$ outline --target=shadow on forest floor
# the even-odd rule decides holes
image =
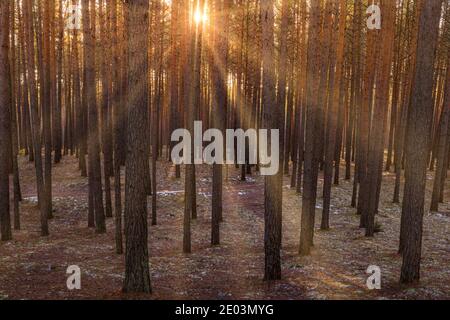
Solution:
[[[402,289],[398,284],[401,260],[397,253],[401,209],[391,201],[395,176],[391,174],[384,174],[379,215],[377,219],[383,230],[373,238],[365,238],[354,209],[349,207],[353,182],[344,181],[332,190],[331,231],[320,232],[321,198],[317,204],[315,246],[310,257],[301,257],[297,254],[300,225],[301,199],[289,186],[289,178],[284,180],[282,269],[283,280],[272,283],[262,282],[264,257],[263,252],[264,209],[263,202],[263,177],[251,176],[246,183],[238,180],[238,171],[231,167],[227,171],[228,178],[224,185],[224,222],[221,227],[222,246],[210,248],[210,235],[211,167],[203,166],[198,167],[198,218],[192,225],[192,255],[181,254],[184,199],[183,181],[173,178],[173,168],[167,163],[158,163],[158,226],[151,227],[149,240],[151,276],[154,294],[150,296],[123,295],[120,290],[123,279],[124,265],[123,257],[114,254],[114,219],[107,219],[107,235],[96,235],[94,231],[87,228],[87,179],[79,176],[76,159],[68,157],[54,168],[53,189],[55,217],[50,223],[51,235],[47,238],[40,238],[33,164],[27,162],[25,158],[20,158],[21,180],[24,200],[21,206],[22,231],[15,232],[13,241],[0,244],[0,299],[178,299],[381,299],[385,298],[404,299],[435,299],[450,298],[450,202],[441,205],[442,212],[425,215],[421,285]],[[69,292],[66,287],[66,270],[69,265],[78,265],[82,272],[82,290]],[[366,270],[369,265],[378,265],[382,272],[382,290],[371,291],[366,288]],[[322,184],[322,178],[319,183],[319,195]]]

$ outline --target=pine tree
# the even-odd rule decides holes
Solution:
[[[447,68],[445,92],[443,110],[440,123],[439,134],[438,139],[439,143],[437,161],[431,203],[431,211],[438,211],[439,203],[441,199],[443,186],[443,180],[445,183],[447,169],[446,162],[446,157],[448,160],[449,145],[449,141],[448,139],[450,130],[449,126],[450,120],[450,52],[449,55]]]
[[[9,186],[9,179],[11,154],[7,151],[11,149],[11,120],[10,116],[11,104],[11,94],[9,48],[9,35],[10,5],[9,1],[2,1],[0,4],[0,150],[3,150],[0,153],[0,221],[1,241],[7,241],[12,239],[10,211]]]
[[[27,59],[27,82],[29,83],[30,99],[31,134],[32,138],[34,153],[34,159],[36,174],[37,191],[40,210],[41,235],[46,237],[49,233],[48,223],[47,198],[45,195],[43,168],[42,150],[40,128],[40,121],[38,111],[39,106],[36,80],[35,76],[36,72],[35,53],[35,32],[33,19],[32,0],[24,0],[24,11],[26,43]]]
[[[311,9],[310,13],[307,56],[307,77],[306,98],[307,118],[305,132],[305,150],[304,167],[301,222],[300,243],[300,255],[309,255],[313,243],[317,189],[317,183],[319,167],[320,151],[317,145],[321,144],[319,131],[321,130],[319,120],[321,110],[319,109],[318,100],[319,92],[320,52],[317,41],[321,27],[321,5],[319,1],[311,2]]]
[[[213,127],[224,132],[226,124],[227,90],[226,84],[228,48],[228,5],[221,0],[215,0],[214,5],[214,16],[216,25],[215,29],[214,48],[216,53],[214,56],[212,68],[213,93],[212,120]],[[211,245],[220,245],[220,220],[222,216],[223,206],[223,165],[219,164],[213,164],[212,208],[212,216]]]
[[[379,71],[377,77],[377,90],[375,98],[370,136],[367,175],[366,181],[367,185],[365,189],[368,194],[366,207],[367,213],[366,236],[373,236],[375,231],[375,215],[378,208],[379,198],[379,194],[377,189],[381,187],[381,178],[384,153],[384,132],[388,109],[389,101],[390,84],[391,66],[392,62],[395,32],[395,3],[389,0],[382,1],[382,9],[385,13],[383,18],[382,27],[382,37],[381,46],[384,50]]]
[[[95,62],[96,56],[95,52],[96,34],[96,4],[95,0],[90,0],[89,5],[89,10],[86,8],[89,3],[85,0],[83,7],[85,16],[83,21],[84,25],[84,33],[85,37],[84,41],[85,47],[86,83],[85,81],[88,112],[88,130],[89,170],[88,174],[89,178],[89,189],[91,220],[93,212],[95,219],[95,227],[97,233],[106,233],[104,205],[103,204],[103,194],[101,178],[100,151],[100,146],[98,126],[98,117],[96,93],[96,73]]]
[[[129,25],[128,48],[128,62],[129,66],[128,83],[131,93],[128,97],[128,115],[126,173],[125,200],[125,237],[126,241],[125,262],[125,276],[123,288],[123,292],[138,292],[151,293],[151,288],[149,266],[147,208],[147,194],[144,180],[140,177],[148,164],[145,150],[147,135],[146,130],[148,126],[147,118],[142,115],[147,113],[148,101],[148,75],[149,69],[147,55],[149,45],[147,36],[149,32],[149,6],[147,0],[129,0],[126,4],[128,12]]]
[[[330,72],[330,90],[329,97],[327,129],[325,158],[324,171],[324,188],[323,195],[324,200],[321,229],[329,229],[329,216],[331,196],[331,190],[333,170],[333,161],[335,160],[336,138],[336,134],[338,123],[338,109],[341,90],[341,81],[343,72],[344,54],[344,49],[347,9],[345,0],[339,2],[334,4],[335,17],[334,26],[334,31],[338,34],[332,46],[331,65],[335,67],[335,72]]]
[[[265,177],[264,205],[265,209],[264,219],[265,223],[264,243],[265,253],[265,280],[276,280],[281,279],[281,258],[282,216],[282,182],[283,172],[280,168],[276,175]],[[262,61],[263,65],[262,94],[262,100],[263,120],[262,127],[268,129],[279,129],[282,117],[282,110],[276,105],[275,80],[276,82],[274,64],[275,55],[274,34],[274,5],[273,0],[261,0],[261,6],[262,28]],[[280,156],[283,151],[282,146],[280,142]],[[284,163],[282,157],[280,157],[280,164]]]
[[[403,261],[400,280],[403,283],[412,283],[420,280],[420,266],[422,242],[422,237],[426,175],[428,160],[428,154],[423,151],[429,149],[433,103],[432,99],[434,63],[437,43],[442,0],[430,0],[421,3],[417,48],[417,59],[414,72],[414,78],[411,96],[411,102],[408,119],[409,124],[407,134],[405,173],[405,188],[403,202],[401,234]]]

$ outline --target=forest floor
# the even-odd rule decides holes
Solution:
[[[13,241],[0,244],[0,299],[255,299],[450,299],[450,201],[440,206],[441,213],[426,213],[424,223],[423,254],[420,285],[402,288],[398,283],[402,258],[397,253],[399,238],[401,206],[392,203],[394,174],[384,174],[379,215],[377,220],[382,230],[373,238],[364,238],[364,232],[359,227],[359,218],[350,206],[352,181],[344,181],[332,190],[331,231],[319,231],[322,199],[317,203],[315,245],[311,256],[303,257],[298,255],[301,206],[301,197],[289,188],[289,177],[284,180],[283,221],[282,280],[270,284],[263,281],[264,257],[263,240],[264,232],[263,177],[249,176],[246,182],[240,182],[237,169],[230,168],[224,187],[224,221],[221,227],[222,246],[211,248],[210,242],[211,167],[204,166],[198,167],[198,219],[192,223],[192,255],[182,254],[182,229],[184,204],[183,179],[175,180],[173,168],[166,162],[158,163],[158,225],[149,229],[150,264],[153,295],[125,295],[121,293],[124,270],[124,258],[114,253],[114,219],[107,220],[108,234],[98,236],[94,230],[87,228],[87,179],[80,177],[76,158],[66,157],[53,170],[54,219],[50,223],[50,237],[42,238],[39,234],[39,221],[33,164],[22,157],[20,163],[23,200],[21,207],[22,231],[15,231]],[[82,271],[81,290],[69,291],[66,286],[66,268],[71,265],[78,265]],[[382,290],[368,290],[366,270],[371,264],[381,267]],[[433,174],[429,173],[427,196],[429,200]],[[319,194],[323,182],[322,177],[319,183]]]

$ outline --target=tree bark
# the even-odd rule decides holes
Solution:
[[[127,142],[126,172],[125,207],[125,228],[126,246],[125,259],[126,265],[123,292],[136,292],[151,293],[148,246],[147,197],[145,182],[141,176],[148,164],[146,148],[147,144],[147,117],[141,116],[147,114],[148,102],[148,77],[149,71],[147,55],[148,51],[149,15],[149,5],[147,0],[128,0],[125,4],[129,12],[129,18],[128,59],[129,63],[128,84],[130,91],[128,98],[128,119]]]
[[[106,233],[105,215],[103,201],[103,194],[101,177],[100,150],[98,115],[96,93],[96,77],[95,65],[96,57],[95,53],[96,33],[96,25],[95,10],[96,4],[95,0],[90,0],[90,8],[88,12],[85,8],[86,19],[84,28],[88,29],[85,32],[86,68],[87,101],[88,109],[88,148],[89,170],[88,174],[89,180],[89,192],[91,199],[90,203],[91,207],[91,212],[94,211],[96,233]],[[88,1],[84,0],[83,7]]]
[[[115,220],[115,246],[117,254],[123,254],[122,219],[121,173],[120,142],[121,129],[120,125],[122,118],[120,103],[121,99],[120,95],[121,91],[121,79],[120,75],[121,63],[119,57],[119,46],[118,23],[117,13],[118,9],[117,0],[112,0],[111,4],[112,15],[111,19],[112,25],[113,50],[112,54],[115,67],[113,73],[114,82],[113,89],[113,99],[112,103],[113,113],[113,140],[114,156],[113,160],[114,180],[114,208]]]
[[[450,53],[449,56],[447,70],[445,92],[444,102],[443,109],[444,107],[442,118],[440,125],[438,154],[437,159],[436,169],[431,202],[431,211],[439,211],[439,203],[441,198],[442,192],[442,181],[445,180],[447,169],[445,165],[445,160],[448,155],[448,149],[449,142],[448,137],[450,117]]]
[[[42,37],[43,51],[42,59],[43,77],[41,80],[41,85],[43,89],[42,102],[41,108],[43,120],[43,132],[45,148],[44,167],[44,195],[46,199],[45,203],[47,215],[50,220],[53,216],[52,199],[52,134],[51,125],[52,103],[52,96],[51,51],[51,41],[52,7],[50,1],[45,1],[44,8],[43,31]]]
[[[331,191],[333,172],[333,163],[335,156],[336,134],[338,118],[338,111],[341,89],[341,82],[343,70],[345,33],[346,25],[347,9],[345,0],[340,0],[340,3],[335,3],[335,21],[334,30],[338,35],[333,45],[332,54],[332,59],[335,60],[331,65],[336,72],[331,72],[330,77],[330,86],[330,99],[328,109],[327,137],[324,170],[324,187],[323,196],[324,200],[321,229],[325,230],[329,229],[329,219],[331,196]]]
[[[11,153],[7,151],[11,150],[11,119],[10,115],[11,105],[11,94],[9,50],[9,13],[10,15],[9,1],[2,1],[0,4],[0,150],[3,150],[0,153],[0,224],[1,240],[4,241],[12,240],[11,219],[10,215],[9,182],[9,178],[11,158]]]
[[[227,90],[227,70],[228,64],[227,60],[228,48],[228,5],[221,0],[215,0],[215,37],[214,42],[215,54],[213,58],[212,77],[213,95],[214,95],[212,111],[212,119],[213,127],[223,132],[226,126]],[[212,208],[212,217],[211,244],[214,246],[220,244],[220,220],[222,216],[223,206],[223,164],[213,164]]]
[[[319,93],[318,94],[320,76],[319,75],[320,68],[319,49],[317,42],[321,25],[321,8],[319,0],[311,3],[309,26],[307,61],[307,78],[306,95],[307,107],[306,116],[307,118],[305,132],[304,174],[303,183],[302,206],[300,242],[299,254],[303,255],[308,255],[313,245],[317,189],[317,183],[319,167],[319,154],[318,145],[323,142],[319,140],[320,136],[317,132],[323,128],[319,128],[319,117],[320,107],[317,100]]]
[[[378,208],[379,198],[379,190],[381,187],[382,167],[384,155],[384,131],[386,122],[389,102],[390,84],[390,80],[395,34],[395,3],[389,0],[383,0],[382,5],[382,9],[385,13],[383,17],[382,28],[382,37],[381,46],[384,51],[380,61],[381,65],[377,78],[377,89],[374,108],[373,115],[369,146],[369,154],[367,164],[367,174],[364,180],[366,186],[363,188],[367,193],[365,208],[367,217],[366,224],[366,236],[373,237],[375,230],[375,216]]]
[[[282,237],[282,185],[283,171],[281,167],[276,175],[265,177],[265,185],[264,202],[265,212],[264,216],[265,226],[264,240],[265,254],[265,280],[276,280],[281,279],[281,258],[280,254]],[[263,128],[279,130],[282,117],[282,111],[276,104],[276,100],[275,85],[276,81],[274,65],[275,57],[274,32],[274,4],[273,0],[261,0],[261,6],[262,28],[262,57],[263,69],[262,90]],[[280,134],[279,156],[280,166],[282,167],[283,160],[282,156],[283,150],[282,136]],[[268,149],[272,146],[268,142]]]
[[[420,279],[420,268],[425,190],[428,155],[427,151],[429,147],[433,105],[432,95],[433,83],[434,63],[438,37],[438,32],[442,0],[428,0],[423,2],[420,10],[419,29],[417,47],[417,57],[415,69],[411,101],[408,120],[409,122],[407,134],[405,173],[405,187],[403,203],[401,231],[403,261],[400,279],[401,283],[414,283]]]
[[[38,110],[38,95],[35,74],[36,74],[35,53],[35,49],[34,40],[35,36],[32,7],[32,0],[25,0],[24,3],[26,36],[27,60],[27,79],[29,84],[30,96],[30,111],[32,139],[34,150],[34,158],[36,174],[37,192],[38,200],[40,211],[41,233],[42,236],[47,236],[49,233],[48,224],[47,203],[46,205],[47,199],[45,196],[44,184],[43,167],[42,150],[40,130],[40,122]]]

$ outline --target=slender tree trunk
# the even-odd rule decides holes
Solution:
[[[276,175],[265,177],[265,212],[264,216],[265,224],[264,244],[265,250],[265,280],[276,280],[281,279],[281,258],[280,254],[282,237],[282,184],[283,172],[281,168]],[[275,55],[274,34],[274,5],[273,0],[261,0],[261,6],[262,28],[262,36],[263,88],[262,98],[263,118],[263,128],[269,129],[279,129],[281,124],[282,114],[282,110],[276,105],[275,80],[276,82],[274,64]],[[283,162],[282,156],[283,148],[282,137],[280,134],[279,157],[281,166]],[[269,150],[272,144],[268,143]]]
[[[333,162],[335,155],[336,134],[338,117],[338,110],[341,88],[341,78],[343,71],[345,32],[345,26],[347,14],[346,0],[340,0],[340,3],[335,3],[335,26],[334,30],[338,35],[333,45],[332,54],[332,60],[336,60],[331,65],[333,68],[335,64],[335,73],[331,72],[330,77],[330,89],[330,99],[328,109],[327,139],[326,148],[324,170],[324,189],[323,193],[324,199],[323,212],[322,216],[321,229],[325,230],[329,229],[329,218],[331,194],[331,189],[333,173]],[[331,80],[333,76],[335,78]]]
[[[20,96],[21,98],[19,87],[20,82],[15,82],[19,77],[16,76],[16,59],[20,64],[20,59],[17,59],[16,50],[19,46],[16,43],[16,37],[12,36],[11,39],[11,80],[11,90],[12,96],[10,117],[11,115],[11,150],[12,162],[13,184],[13,188],[14,230],[20,230],[20,212],[19,203],[21,200],[21,194],[18,161],[19,143],[17,119],[18,116],[16,111],[20,110],[20,103],[21,105]],[[14,10],[15,8],[15,0],[10,0],[11,16],[11,18],[14,22],[15,18]],[[12,34],[15,34],[15,26],[13,22],[10,27]],[[19,15],[18,5],[17,7],[17,15]]]
[[[281,3],[281,14],[280,37],[280,46],[279,51],[280,58],[278,74],[278,86],[277,107],[281,114],[282,118],[280,118],[280,136],[284,138],[285,136],[285,113],[286,103],[287,71],[287,60],[288,50],[287,37],[289,25],[290,4],[288,0],[283,0]],[[281,172],[284,172],[284,161],[280,163],[280,168]],[[280,151],[284,154],[284,148]],[[285,155],[285,160],[289,157]]]
[[[12,240],[11,220],[10,219],[9,179],[11,155],[8,151],[11,150],[11,119],[10,115],[11,105],[11,94],[9,50],[9,23],[10,5],[9,1],[2,1],[0,4],[0,150],[3,150],[0,153],[0,222],[1,240],[4,241]]]
[[[76,142],[78,150],[79,168],[81,172],[81,176],[86,177],[87,175],[87,171],[85,155],[86,151],[86,136],[87,138],[85,127],[85,97],[86,87],[83,88],[83,97],[81,91],[80,63],[79,50],[79,43],[78,30],[74,27],[73,34],[73,45],[72,49],[73,61],[72,65],[73,69],[73,87],[74,103],[76,110]],[[77,0],[72,0],[73,5],[77,5]],[[85,80],[84,73],[83,74],[83,81]]]
[[[226,126],[226,112],[227,102],[226,98],[227,92],[227,78],[228,28],[228,8],[230,7],[221,0],[215,0],[215,19],[216,31],[214,48],[216,53],[213,59],[212,74],[213,88],[213,103],[212,112],[213,116],[212,121],[214,128],[218,129],[223,133]],[[212,246],[220,244],[220,221],[223,209],[223,165],[219,164],[213,164],[212,208],[212,219],[211,242]]]
[[[152,108],[151,121],[152,139],[152,175],[151,180],[152,188],[152,225],[157,225],[157,173],[158,143],[160,134],[158,128],[159,122],[159,118],[158,116],[161,108],[162,98],[162,93],[163,61],[163,32],[159,31],[157,35],[157,42],[155,42],[156,49],[155,50],[155,56],[157,65],[155,67],[156,71],[155,92],[154,102]],[[162,30],[161,21],[161,2],[158,0],[155,4],[154,10],[156,11],[155,23],[156,30]]]
[[[363,143],[361,132],[361,127],[364,125],[362,120],[364,114],[361,108],[362,102],[362,83],[361,79],[362,69],[361,59],[362,37],[362,19],[363,5],[362,0],[356,0],[354,6],[353,29],[353,35],[354,39],[352,43],[353,47],[352,60],[352,78],[350,116],[349,130],[347,140],[348,145],[346,159],[346,175],[350,173],[350,165],[351,161],[355,162],[352,198],[351,201],[351,206],[356,208],[357,202],[358,188],[362,179],[366,164],[362,161],[364,156],[367,152],[367,143]],[[370,93],[370,85],[369,90]]]
[[[202,22],[189,27],[189,18],[186,18],[187,42],[187,59],[184,72],[184,92],[187,109],[185,107],[186,115],[186,127],[193,138],[194,128],[194,123],[196,116],[196,110],[195,106],[196,98],[196,90],[198,90],[200,81],[199,77],[200,73],[201,55],[200,37],[202,25]],[[183,250],[186,254],[191,252],[191,233],[190,229],[191,219],[196,217],[196,193],[195,172],[194,157],[192,153],[191,158],[192,164],[186,165],[185,190],[185,202],[184,225]],[[203,9],[203,0],[199,0],[194,6]],[[189,3],[185,2],[185,10],[189,7]],[[190,29],[192,34],[188,33]],[[192,143],[192,151],[194,149]]]
[[[189,3],[185,0],[182,7],[183,19],[185,31],[184,48],[183,83],[183,110],[185,114],[185,124],[192,137],[193,131],[193,110],[191,110],[190,97],[190,85],[192,69],[191,62],[192,64],[192,56],[190,48],[192,46],[193,38],[191,31],[189,19]],[[191,253],[191,222],[192,202],[191,200],[193,191],[190,180],[194,179],[194,164],[187,164],[185,167],[185,202],[183,228],[183,253]],[[192,155],[188,155],[193,161]]]
[[[319,167],[319,154],[318,145],[322,143],[318,131],[323,128],[319,128],[319,113],[320,111],[317,99],[318,97],[320,63],[319,54],[319,48],[317,41],[321,25],[321,6],[319,0],[311,3],[309,27],[307,61],[307,85],[306,89],[307,109],[307,114],[305,142],[304,172],[302,202],[301,228],[300,237],[300,246],[299,253],[302,255],[308,255],[313,245],[317,189],[317,183]]]
[[[148,246],[147,203],[147,195],[144,181],[141,176],[148,164],[145,148],[147,144],[147,117],[141,116],[147,114],[148,100],[148,72],[149,72],[147,55],[148,51],[149,15],[149,4],[147,0],[130,0],[125,4],[129,12],[129,23],[128,54],[129,66],[128,85],[132,93],[128,97],[128,118],[126,170],[125,211],[125,233],[126,241],[125,264],[125,276],[123,288],[123,292],[138,292],[151,293]]]
[[[406,74],[403,87],[402,108],[401,114],[397,126],[395,154],[395,166],[396,176],[393,200],[394,203],[400,203],[400,195],[401,175],[404,164],[407,122],[409,111],[413,78],[414,74],[413,69],[416,64],[418,31],[418,23],[420,12],[420,2],[415,4],[414,11],[414,15],[407,15],[408,23],[412,25],[410,29],[413,35],[409,44],[408,53],[410,57],[409,61],[407,61]],[[402,251],[402,241],[400,241],[399,253]]]
[[[62,101],[63,95],[63,74],[62,70],[63,62],[64,34],[63,0],[58,0],[58,20],[54,24],[54,39],[58,38],[58,43],[56,47],[56,65],[54,75],[55,86],[57,87],[56,95],[56,99],[53,110],[53,114],[54,152],[54,163],[60,163],[62,155],[62,109],[63,105]]]
[[[430,141],[430,133],[433,102],[432,98],[434,65],[435,54],[437,45],[439,24],[442,0],[429,0],[423,2],[420,10],[419,29],[417,47],[417,59],[415,68],[408,127],[407,138],[405,172],[405,189],[403,202],[401,234],[403,261],[400,279],[401,283],[412,283],[420,280],[420,266],[422,242],[422,237],[426,173],[428,161],[428,153],[424,151],[429,149]]]
[[[41,84],[43,88],[42,105],[43,129],[45,148],[44,175],[45,202],[47,215],[50,220],[53,216],[52,199],[52,134],[51,127],[52,97],[51,50],[51,45],[52,9],[53,9],[51,1],[45,1],[44,7],[43,38],[42,40],[43,44],[43,73],[44,77]]]
[[[34,158],[36,173],[36,177],[38,201],[40,209],[41,235],[46,237],[49,233],[48,224],[47,203],[46,205],[47,199],[45,196],[44,184],[42,150],[40,130],[40,122],[38,110],[38,95],[35,75],[36,73],[35,54],[34,27],[32,7],[32,0],[25,0],[24,4],[26,36],[27,59],[27,72],[30,94],[30,111],[32,139],[34,150]]]
[[[180,92],[179,88],[180,84],[180,57],[179,46],[181,41],[181,34],[180,25],[182,28],[180,21],[182,21],[181,17],[183,13],[180,10],[180,1],[176,1],[172,3],[171,12],[172,19],[171,22],[171,54],[170,77],[170,95],[171,131],[177,130],[181,123],[179,114],[180,96]],[[175,165],[175,176],[177,179],[181,178],[181,170],[180,165]],[[175,144],[171,143],[171,151]]]
[[[436,169],[431,202],[431,211],[439,211],[439,202],[441,198],[442,194],[442,181],[445,180],[447,169],[445,165],[445,160],[448,155],[448,149],[449,142],[448,137],[450,117],[450,53],[449,56],[447,70],[445,92],[444,102],[443,109],[444,107],[442,118],[440,125],[439,145],[438,152]]]
[[[107,16],[109,12],[106,12],[104,1],[101,1],[99,8],[100,8],[100,30],[102,42],[101,52],[102,52],[101,66],[102,86],[101,98],[102,122],[102,138],[103,160],[103,176],[105,184],[105,217],[112,217],[112,210],[111,187],[110,179],[112,171],[112,164],[113,160],[112,155],[112,148],[110,104],[110,60],[110,54],[109,49],[110,43],[109,28],[108,28],[110,20]]]
[[[115,234],[116,254],[123,254],[122,223],[121,177],[120,146],[120,141],[121,129],[120,124],[122,120],[121,108],[120,105],[121,99],[120,95],[121,89],[121,80],[120,73],[121,65],[119,57],[119,46],[118,23],[117,13],[118,9],[117,0],[111,0],[113,1],[107,4],[111,4],[112,15],[111,19],[112,25],[113,51],[112,54],[115,67],[113,73],[114,80],[113,93],[113,127],[114,143],[113,141],[114,155],[113,163],[114,171],[114,177],[115,225]]]
[[[384,155],[384,150],[386,115],[388,111],[390,87],[390,77],[394,47],[395,31],[395,3],[389,0],[382,1],[382,8],[385,13],[383,18],[382,27],[382,37],[381,46],[383,49],[383,54],[380,58],[381,65],[377,78],[377,89],[373,114],[372,126],[370,135],[368,163],[366,179],[363,181],[367,184],[364,190],[368,192],[367,202],[365,206],[367,213],[366,236],[373,237],[375,230],[375,215],[378,209],[379,197],[379,191],[381,187],[382,167]]]
[[[103,194],[101,178],[100,151],[100,145],[98,127],[98,116],[96,94],[95,64],[96,58],[95,52],[96,34],[95,30],[96,26],[95,9],[96,5],[95,0],[91,0],[89,13],[86,8],[84,13],[91,16],[86,19],[86,24],[84,27],[88,29],[86,33],[85,43],[86,57],[86,78],[87,94],[88,116],[88,138],[89,160],[89,192],[91,199],[90,203],[91,207],[91,212],[94,211],[96,233],[106,233],[105,217],[103,201]],[[83,3],[87,5],[87,2]]]
[[[302,32],[300,42],[300,60],[298,74],[299,72],[299,82],[298,89],[297,106],[295,126],[296,127],[295,132],[296,137],[293,139],[296,140],[295,147],[293,148],[294,158],[291,186],[296,188],[297,193],[301,193],[304,155],[305,122],[306,112],[306,94],[307,72],[307,27],[306,19],[307,15],[307,5],[306,0],[302,0],[300,5],[301,19],[301,28]]]
[[[364,74],[364,88],[362,96],[362,103],[360,107],[360,125],[358,135],[358,153],[359,157],[358,166],[358,178],[360,187],[358,192],[357,207],[357,212],[360,216],[360,227],[363,228],[367,226],[368,214],[368,189],[369,185],[366,180],[368,174],[369,150],[370,138],[378,139],[382,139],[382,137],[370,135],[371,123],[371,112],[373,104],[374,89],[376,74],[379,40],[382,39],[379,35],[380,31],[376,30],[368,30],[367,39],[368,47],[366,57],[366,66]]]

